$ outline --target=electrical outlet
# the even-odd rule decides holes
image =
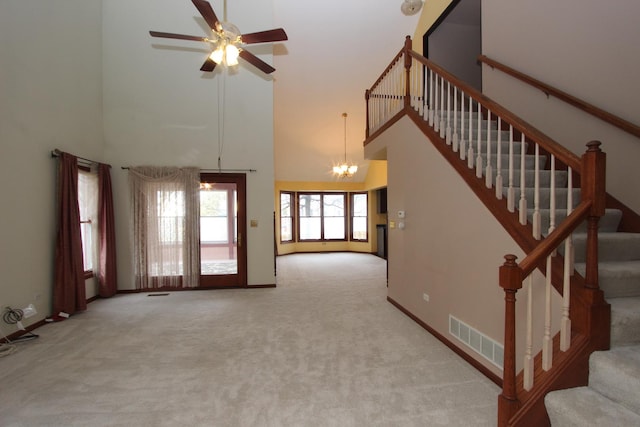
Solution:
[[[427,293],[423,293],[423,299],[425,302],[429,302],[430,301],[430,297]]]
[[[29,306],[28,306],[22,310],[23,312],[23,318],[28,318],[36,314],[37,314],[37,310],[35,308],[33,304],[29,304]]]

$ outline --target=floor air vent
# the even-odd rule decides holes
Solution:
[[[491,362],[493,364],[501,369],[503,368],[503,355],[504,350],[503,346],[487,336],[451,315],[449,317],[449,333]]]

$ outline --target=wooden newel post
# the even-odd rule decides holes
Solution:
[[[606,154],[600,150],[601,141],[592,141],[587,144],[588,149],[582,157],[582,167],[581,182],[582,200],[590,200],[592,204],[587,223],[587,235],[585,287],[592,289],[599,289],[598,272],[598,225],[600,218],[605,214],[606,202]]]
[[[517,291],[522,287],[523,276],[523,272],[516,262],[517,256],[510,254],[505,256],[505,261],[499,270],[499,285],[504,289],[505,295],[505,322],[503,384],[503,389],[498,402],[498,426],[506,426],[509,420],[520,406],[516,391],[516,314],[515,310],[516,296]]]
[[[410,76],[412,60],[410,53],[412,50],[412,41],[410,36],[406,36],[404,47],[404,55],[405,77],[406,87],[404,99],[404,107],[406,108],[410,106],[410,96],[411,92],[410,81],[411,81]]]
[[[366,124],[365,135],[365,139],[369,137],[370,133],[369,112],[369,107],[370,91],[368,88],[365,92],[365,96],[366,114]]]

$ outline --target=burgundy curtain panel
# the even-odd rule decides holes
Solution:
[[[99,264],[98,275],[99,293],[100,297],[110,297],[117,293],[116,246],[114,212],[112,187],[110,175],[110,166],[105,164],[99,164],[98,167],[98,216],[99,238]]]
[[[77,157],[66,153],[61,153],[59,158],[58,185],[58,228],[55,255],[55,279],[53,293],[53,315],[63,312],[70,314],[86,310],[86,297],[82,245],[80,219],[78,200],[78,170]]]

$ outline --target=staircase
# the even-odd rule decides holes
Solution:
[[[640,235],[633,233],[618,233],[608,227],[599,232],[600,270],[600,283],[612,311],[611,334],[611,350],[592,353],[589,362],[589,381],[587,386],[555,391],[548,394],[545,398],[545,405],[552,425],[563,426],[601,426],[605,425],[640,426]],[[578,245],[583,245],[583,235],[575,235],[574,242]],[[584,264],[577,263],[575,268],[579,271],[584,270]]]
[[[612,313],[611,336],[612,350],[593,352],[589,364],[590,373],[588,386],[555,391],[546,395],[545,402],[551,425],[566,426],[640,425],[640,233],[618,232],[622,212],[617,209],[607,209],[599,223],[598,238],[600,287],[611,306]],[[541,171],[539,182],[539,207],[541,228],[543,236],[547,236],[550,224],[551,173],[544,169],[548,162],[547,156],[540,156],[538,160]],[[554,179],[557,187],[555,191],[556,223],[561,222],[567,215],[567,175],[566,171],[556,171]],[[492,171],[491,184],[495,188],[498,163],[503,171],[508,167],[508,155],[503,154],[498,158],[497,122],[488,123],[484,119],[480,125],[481,129],[491,128],[493,133],[490,152],[495,153],[490,162]],[[582,223],[573,235],[575,270],[583,276],[586,272],[585,260],[586,248],[586,224]],[[535,199],[533,167],[535,156],[526,154],[525,159],[526,168],[524,198],[530,201]],[[520,169],[514,168],[515,199],[520,200]],[[502,131],[500,153],[509,153],[508,136]],[[580,189],[572,189],[573,209],[579,204]],[[487,155],[482,154],[471,163],[487,164]],[[528,223],[533,223],[534,208],[529,206],[527,213]],[[520,156],[520,145],[515,145],[513,155]],[[473,129],[471,139],[476,141],[478,133]],[[477,120],[472,118],[472,128],[477,130]],[[504,187],[502,196],[507,197],[508,190]],[[450,127],[446,119],[443,126]],[[481,149],[486,153],[486,146]],[[486,178],[485,169],[482,176]],[[564,254],[561,246],[560,253]]]
[[[365,95],[367,102],[366,145],[403,116],[410,117],[527,254],[522,261],[509,254],[498,275],[505,294],[505,326],[503,391],[498,400],[498,424],[514,426],[545,425],[640,425],[640,370],[640,227],[632,226],[633,232],[621,232],[631,214],[637,226],[639,216],[617,202],[610,204],[621,209],[605,207],[605,157],[596,141],[588,144],[586,153],[580,158],[435,64],[411,51],[411,42],[408,37],[404,47]],[[516,310],[515,299],[535,300],[531,292],[536,286],[546,292],[544,309],[532,314],[531,303],[525,313]],[[542,350],[535,354],[531,322],[544,326],[544,336],[538,342]],[[524,369],[516,375],[516,350],[525,348]],[[562,299],[562,311],[552,313],[551,295],[555,293]],[[562,319],[560,332],[551,331],[551,316]],[[524,320],[527,336],[517,336],[516,325]],[[533,279],[535,269],[542,273],[545,280]]]

